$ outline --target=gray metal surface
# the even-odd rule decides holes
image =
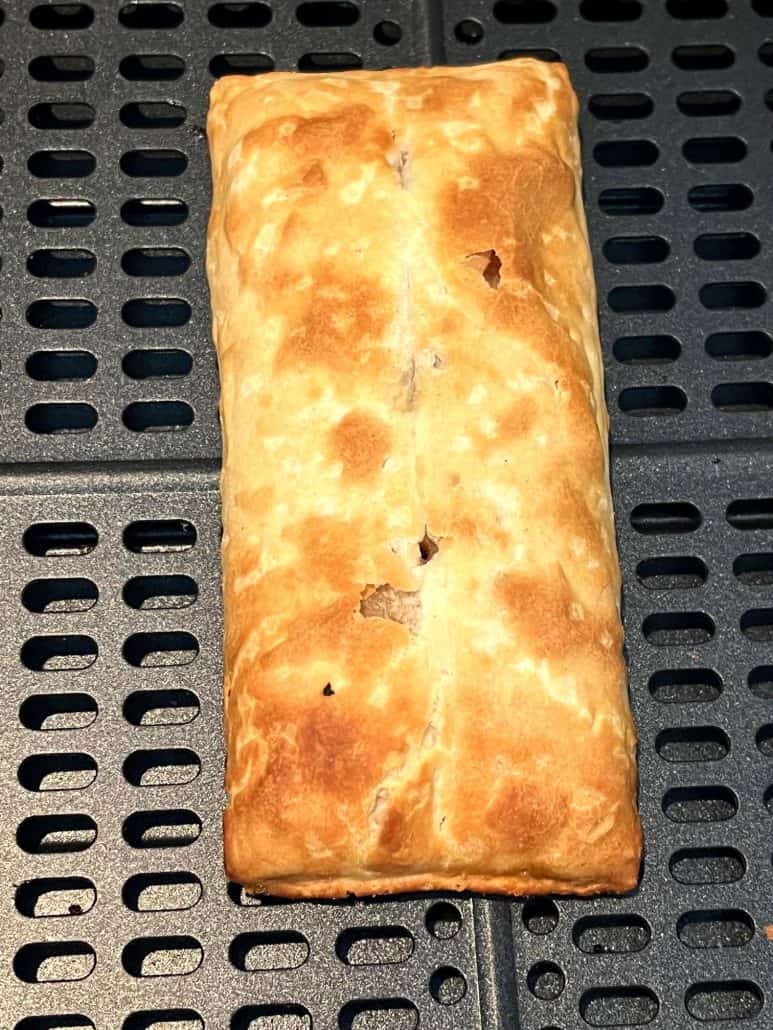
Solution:
[[[300,1028],[568,1030],[583,1026],[765,1026],[770,1022],[773,768],[773,458],[771,451],[770,253],[765,234],[773,213],[769,102],[773,79],[773,6],[764,0],[583,1],[517,0],[378,0],[328,4],[94,3],[58,5],[6,0],[0,7],[0,258],[0,544],[3,689],[0,693],[0,779],[5,817],[0,838],[0,1029],[296,1030]],[[221,863],[222,747],[218,549],[216,370],[209,338],[203,251],[209,187],[203,122],[212,70],[361,63],[366,66],[477,61],[534,49],[567,60],[581,99],[587,206],[597,274],[612,426],[615,503],[624,575],[626,640],[640,747],[646,854],[641,888],[628,898],[516,904],[487,899],[421,897],[341,904],[256,904],[224,880]],[[80,152],[64,167],[60,150]]]

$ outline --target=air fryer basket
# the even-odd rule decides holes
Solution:
[[[773,198],[773,2],[767,0],[365,0],[341,2],[0,2],[0,439],[2,672],[0,714],[1,1030],[327,1030],[573,1030],[584,1027],[770,1026],[773,954],[773,475],[770,305]],[[624,576],[626,643],[640,744],[641,799],[647,851],[641,888],[626,898],[527,902],[431,896],[325,905],[253,899],[223,878],[221,856],[222,773],[217,388],[202,258],[210,190],[204,120],[212,77],[235,72],[483,61],[525,53],[568,62],[581,100],[586,200],[596,267],[612,429],[614,497]]]

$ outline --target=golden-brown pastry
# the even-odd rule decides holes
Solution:
[[[576,101],[563,66],[523,60],[493,65],[306,76],[289,73],[223,78],[213,87],[208,124],[214,182],[207,260],[222,388],[226,720],[228,744],[225,845],[227,873],[253,889],[299,898],[443,888],[518,893],[623,891],[635,886],[641,853],[635,798],[635,743],[621,650],[620,583],[607,469],[607,428],[593,278],[581,199]]]

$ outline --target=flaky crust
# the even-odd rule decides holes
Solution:
[[[226,723],[228,742],[225,848],[228,876],[256,890],[299,897],[443,889],[512,893],[624,891],[636,885],[641,836],[635,804],[635,737],[627,698],[619,607],[620,582],[607,471],[607,427],[592,270],[580,194],[576,102],[563,66],[523,60],[493,65],[304,76],[290,73],[224,78],[213,87],[208,124],[214,183],[207,258],[222,388]]]

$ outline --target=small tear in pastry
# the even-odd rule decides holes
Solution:
[[[414,633],[418,631],[421,614],[421,602],[417,591],[407,591],[395,589],[391,584],[387,583],[379,586],[362,599],[360,605],[360,613],[366,618],[378,618],[391,620],[407,626],[410,631]]]
[[[408,151],[400,149],[398,153],[398,157],[395,164],[395,168],[398,174],[400,185],[403,189],[407,189],[408,185],[408,175],[407,171],[408,159]]]
[[[501,281],[501,271],[502,263],[494,249],[484,251],[476,252],[469,255],[464,259],[469,265],[479,271],[483,278],[491,289],[498,289]]]
[[[446,365],[442,356],[438,354],[434,354],[432,360],[432,364],[434,368],[442,368]]]
[[[327,697],[334,696],[335,692],[330,683],[327,683],[322,690],[322,694]]]
[[[439,547],[435,540],[431,537],[425,527],[425,535],[419,543],[420,560],[418,564],[422,565],[427,564],[439,551]]]
[[[414,357],[412,355],[409,362],[400,379],[400,385],[403,392],[403,399],[404,410],[411,411],[414,405],[416,393],[416,365]]]

